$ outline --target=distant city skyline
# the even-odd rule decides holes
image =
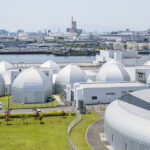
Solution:
[[[64,31],[68,27],[70,27],[71,17],[74,16],[74,18],[77,22],[77,27],[87,31],[93,31],[104,32],[116,30],[125,30],[127,27],[131,30],[147,30],[150,26],[150,21],[149,17],[150,11],[150,1],[148,0],[106,0],[62,0],[64,1],[56,0],[14,0],[13,1],[7,0],[0,0],[1,5],[0,6],[0,29],[5,29],[11,31],[15,31],[19,29],[22,29],[26,31],[36,31],[40,30],[44,31],[44,29],[49,29],[53,31],[59,31],[57,30]]]

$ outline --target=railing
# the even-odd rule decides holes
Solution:
[[[70,133],[72,129],[77,123],[81,121],[81,115],[79,112],[77,115],[77,118],[72,121],[68,127],[68,131],[67,135],[68,137],[68,141],[72,149],[73,150],[79,150],[77,148],[72,142],[70,138]]]

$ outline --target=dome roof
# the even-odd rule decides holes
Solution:
[[[2,72],[2,75],[5,82],[5,85],[10,85],[11,83],[11,79],[10,75],[8,71],[4,71],[6,72]]]
[[[58,84],[72,84],[78,82],[86,82],[87,78],[85,73],[81,68],[76,65],[68,65],[62,69],[58,74],[56,78],[56,79],[55,83]]]
[[[143,64],[146,65],[150,66],[150,60],[149,60],[145,63]]]
[[[121,63],[113,60],[114,61],[110,61],[103,65],[100,69],[97,75],[96,80],[97,81],[113,82],[119,82],[126,81],[130,81],[130,77],[128,73],[124,67]]]
[[[50,81],[46,75],[42,72],[41,72],[36,69],[32,67],[28,69],[19,74],[15,80],[14,81],[12,85],[12,88],[17,88],[28,89],[35,90],[39,89],[39,90],[43,89],[43,90],[50,87],[51,85]]]
[[[46,68],[59,71],[60,70],[60,66],[56,63],[54,61],[48,60],[39,66],[42,68]]]
[[[1,61],[0,64],[0,72],[3,72],[7,70],[8,69],[12,68],[12,65],[9,63],[5,61]]]

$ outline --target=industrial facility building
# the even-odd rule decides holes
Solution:
[[[133,81],[138,81],[144,83],[146,83],[150,73],[150,61],[148,60],[147,62],[142,65],[138,66],[140,65],[134,66],[126,67],[126,69],[130,76],[132,82]]]
[[[105,132],[108,142],[112,145],[115,150],[149,150],[150,148],[150,95],[149,97],[150,90],[146,88],[146,90],[137,91],[130,93],[119,99],[111,103],[107,108],[105,114],[104,128]]]
[[[113,60],[119,61],[121,63],[126,66],[142,65],[147,62],[150,58],[148,56],[146,57],[147,56],[142,56],[138,54],[138,51],[132,50],[101,50],[99,55],[96,55],[96,61],[93,63],[101,63],[99,62],[103,63]]]
[[[149,88],[149,86],[139,82],[97,82],[95,83],[80,83],[74,90],[74,97],[76,101],[79,100],[83,100],[84,104],[91,104],[106,103],[110,103],[117,99],[118,98],[123,96],[129,92],[130,92],[138,90],[147,89]]]
[[[89,104],[106,103],[110,103],[116,99],[125,95],[126,93],[138,90],[145,89],[149,88],[149,86],[139,82],[134,81],[132,82],[130,81],[130,77],[124,66],[119,62],[112,60],[102,65],[96,77],[96,82],[92,82],[86,83],[87,82],[78,83],[74,84],[74,89],[68,84],[64,92],[64,96],[68,101],[74,100],[74,101],[83,100],[84,104]]]
[[[12,85],[12,99],[15,101],[22,103],[43,103],[49,100],[49,99],[52,94],[52,83],[50,82],[48,77],[42,72],[37,70],[38,69],[33,68],[29,68],[20,73],[14,81]]]
[[[150,71],[150,67],[148,61],[146,64],[139,66],[132,66],[126,67],[119,61],[113,59],[104,64],[99,68],[94,65],[89,66],[85,65],[85,67],[81,69],[79,66],[71,64],[67,65],[68,64],[62,64],[61,67],[56,63],[50,60],[48,60],[42,64],[37,66],[34,68],[29,68],[29,66],[25,67],[13,66],[7,62],[0,62],[0,77],[1,91],[0,96],[5,95],[12,94],[13,100],[22,103],[41,103],[47,101],[52,94],[58,94],[63,93],[64,99],[68,101],[73,101],[82,100],[86,104],[110,103],[116,99],[123,96],[127,93],[130,92],[149,88],[150,84],[150,77],[149,75]],[[143,72],[143,76],[141,75]]]

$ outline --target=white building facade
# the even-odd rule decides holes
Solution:
[[[95,64],[96,63],[102,62],[101,63],[113,60],[119,61],[121,63],[126,66],[141,65],[142,65],[149,60],[149,57],[144,56],[140,56],[138,55],[138,51],[130,50],[100,50],[100,55],[98,55],[96,56],[96,60]]]
[[[77,88],[74,88],[74,100],[79,99],[84,101],[84,104],[91,104],[106,103],[110,103],[117,99],[118,98],[123,96],[129,92],[145,89],[148,89],[149,87],[149,86],[139,82],[104,82],[99,82],[95,83],[82,83],[78,84]],[[82,97],[81,94],[81,93],[82,93]],[[79,96],[80,98],[77,97]],[[83,92],[79,92],[81,91]]]

